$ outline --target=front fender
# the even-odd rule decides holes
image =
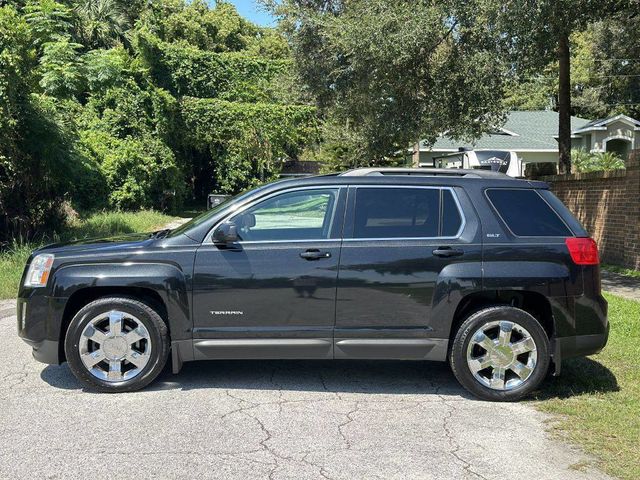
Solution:
[[[149,290],[158,294],[166,307],[172,340],[183,340],[191,338],[191,326],[189,301],[186,277],[183,271],[177,265],[161,263],[131,262],[122,263],[103,263],[75,264],[62,266],[55,271],[52,281],[51,293],[54,298],[69,298],[97,288],[105,289],[114,288],[121,289],[132,288]]]

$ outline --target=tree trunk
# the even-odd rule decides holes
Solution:
[[[559,122],[558,138],[559,150],[559,163],[560,173],[571,173],[571,103],[570,80],[570,61],[569,38],[567,32],[561,32],[559,36],[558,45],[559,77],[558,100]]]

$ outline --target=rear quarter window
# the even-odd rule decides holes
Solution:
[[[557,236],[564,237],[573,235],[565,223],[543,198],[534,189],[486,189],[486,195],[491,203],[511,232],[517,236]]]

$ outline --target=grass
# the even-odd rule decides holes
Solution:
[[[628,268],[615,265],[607,264],[602,264],[601,267],[604,270],[616,273],[635,278],[640,278],[640,271],[638,270]]]
[[[552,379],[546,384],[536,405],[544,411],[559,415],[559,420],[555,425],[562,436],[581,446],[598,460],[597,466],[609,474],[624,479],[640,479],[640,303],[607,294],[611,330],[608,344],[600,354],[587,358],[570,359],[563,362],[562,376]]]
[[[85,218],[73,220],[66,230],[40,242],[32,242],[24,243],[16,241],[6,249],[0,252],[0,299],[15,298],[25,263],[32,250],[44,244],[54,241],[61,241],[85,238],[103,237],[114,235],[157,230],[175,218],[153,211],[135,212],[96,213]]]

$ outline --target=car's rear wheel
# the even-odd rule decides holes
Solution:
[[[473,314],[463,322],[456,334],[450,353],[450,363],[457,380],[470,392],[482,399],[497,401],[511,401],[518,400],[532,392],[545,377],[549,367],[550,358],[549,341],[546,333],[538,321],[528,313],[520,309],[507,306],[497,306],[483,309]]]
[[[155,379],[162,370],[167,360],[169,351],[169,342],[166,325],[158,313],[148,305],[135,299],[127,297],[106,297],[91,302],[80,310],[71,321],[65,337],[65,355],[73,373],[86,387],[103,392],[123,392],[141,389]]]

